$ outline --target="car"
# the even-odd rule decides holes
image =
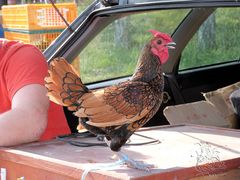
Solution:
[[[163,110],[169,106],[197,102],[205,99],[202,93],[212,91],[232,84],[240,81],[239,71],[240,69],[240,45],[239,41],[240,37],[240,2],[233,0],[204,0],[200,1],[194,0],[97,0],[88,6],[71,25],[64,30],[61,35],[43,52],[49,63],[56,57],[64,57],[70,63],[80,72],[83,82],[91,89],[96,89],[106,87],[129,79],[134,70],[139,53],[144,44],[150,37],[149,29],[155,29],[170,34],[176,44],[176,50],[170,50],[169,60],[163,67],[165,84],[164,89],[164,100],[159,110],[156,114],[145,126],[151,126],[166,125],[170,123],[163,114]],[[71,112],[65,109],[72,132],[76,132],[77,122]]]

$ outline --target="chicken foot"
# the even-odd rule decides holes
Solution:
[[[156,167],[152,164],[148,164],[141,161],[137,161],[131,158],[125,153],[121,152],[123,151],[117,151],[119,152],[115,152],[114,151],[115,155],[120,159],[118,160],[122,162],[122,164],[126,164],[128,167],[132,168],[146,171],[150,171],[150,169]],[[108,146],[110,147],[110,141],[108,141],[105,137],[104,139],[105,141]]]
[[[141,161],[137,161],[131,158],[126,154],[120,151],[119,152],[115,152],[118,157],[119,157],[120,161],[121,161],[129,167],[131,168],[147,171],[149,172],[151,168],[152,168],[156,167],[152,164],[148,164]]]

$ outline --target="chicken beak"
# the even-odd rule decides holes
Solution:
[[[175,49],[176,43],[175,42],[171,42],[167,44],[167,48],[170,49]]]

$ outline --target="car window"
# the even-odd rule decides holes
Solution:
[[[200,67],[213,64],[217,64],[225,62],[239,60],[240,58],[240,45],[239,41],[240,37],[240,8],[219,8],[205,21],[197,32],[183,51],[179,67],[180,71],[181,70],[192,68]]]
[[[166,11],[161,11],[139,14],[135,14],[115,21],[104,29],[98,36],[94,38],[91,42],[81,53],[79,57],[73,63],[76,69],[79,69],[82,79],[84,83],[88,83],[110,79],[114,78],[127,76],[132,74],[135,68],[138,56],[142,48],[147,41],[151,38],[151,34],[147,31],[150,29],[155,29],[167,33],[172,34],[174,30],[182,20],[187,14],[190,10],[164,10]]]

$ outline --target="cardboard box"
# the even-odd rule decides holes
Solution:
[[[181,105],[169,106],[164,109],[164,114],[170,124],[174,125],[175,124],[179,124],[188,123],[195,124],[212,126],[225,127],[229,127],[230,125],[228,121],[221,116],[221,115],[215,107],[210,103],[206,101],[198,101],[198,102],[182,104]]]
[[[230,125],[230,127],[234,128],[237,127],[239,122],[236,121],[238,121],[237,117],[235,113],[232,105],[229,98],[231,93],[236,90],[240,88],[240,82],[238,82],[231,85],[218,89],[217,90],[205,93],[203,93],[204,98],[205,96],[206,101],[210,103],[218,110],[222,117],[228,121]]]
[[[172,106],[169,106],[164,109],[164,114],[169,122],[171,124],[175,124],[188,123],[204,125],[222,127],[237,128],[239,125],[238,119],[235,113],[232,105],[229,98],[230,94],[237,89],[240,88],[240,82],[209,92],[203,94],[206,101],[202,101]]]

